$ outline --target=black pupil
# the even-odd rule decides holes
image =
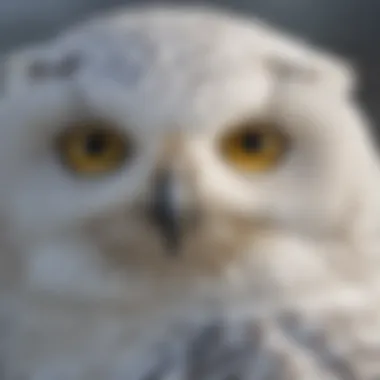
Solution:
[[[256,153],[262,150],[264,145],[264,141],[263,136],[261,133],[257,132],[246,132],[242,137],[241,141],[242,147],[247,153]]]
[[[96,132],[91,134],[90,134],[86,137],[85,142],[85,149],[87,153],[93,156],[101,155],[105,152],[107,145],[107,140],[104,134],[100,132]]]

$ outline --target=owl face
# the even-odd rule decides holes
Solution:
[[[24,268],[33,284],[40,284],[47,290],[87,289],[99,293],[118,288],[125,279],[175,276],[180,279],[197,274],[220,274],[244,258],[262,254],[254,246],[262,237],[290,235],[313,239],[332,239],[351,226],[350,212],[355,208],[355,223],[367,218],[370,200],[374,199],[374,179],[377,175],[376,161],[365,128],[366,122],[351,99],[343,66],[308,48],[276,35],[255,23],[207,13],[144,10],[123,18],[116,16],[96,22],[90,22],[26,54],[10,77],[9,94],[3,98],[0,113],[3,136],[1,141],[2,213],[9,227],[11,240],[21,254]]]

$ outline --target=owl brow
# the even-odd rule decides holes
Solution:
[[[51,78],[68,78],[75,74],[79,69],[81,65],[82,61],[82,57],[79,53],[75,52],[71,52],[63,57],[59,60],[54,62],[41,59],[37,59],[30,63],[28,67],[28,74],[30,78],[37,80]]]

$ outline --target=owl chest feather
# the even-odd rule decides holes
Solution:
[[[230,296],[203,297],[194,293],[166,292],[149,297],[128,304],[115,301],[89,302],[83,299],[60,299],[41,295],[20,297],[10,303],[14,313],[5,323],[4,342],[4,379],[12,380],[24,375],[25,379],[51,380],[126,379],[136,380],[155,379],[159,380],[175,374],[182,380],[224,378],[225,373],[234,375],[243,380],[266,380],[271,373],[281,379],[289,375],[293,379],[316,379],[322,375],[327,379],[373,379],[380,374],[379,362],[376,358],[380,348],[380,313],[368,302],[362,301],[360,305],[345,305],[341,302],[334,305],[334,299],[318,304],[314,295],[295,301],[296,297],[289,302],[279,303],[274,308],[259,312],[255,300],[234,290],[234,300]]]
[[[371,379],[372,374],[380,374],[376,357],[380,343],[380,316],[371,303],[375,296],[365,292],[358,278],[345,282],[330,273],[331,268],[316,259],[309,262],[305,257],[321,258],[307,242],[285,238],[255,244],[251,249],[260,254],[253,261],[250,253],[242,263],[217,280],[201,278],[188,282],[178,277],[174,280],[151,281],[149,286],[141,279],[124,283],[124,291],[104,295],[96,291],[91,294],[72,292],[65,295],[36,288],[48,285],[55,278],[34,284],[35,290],[28,289],[12,295],[4,317],[4,337],[3,342],[4,380],[14,380],[22,376],[29,380],[54,380],[63,378],[69,380],[94,380],[111,379],[150,380],[149,374],[154,372],[157,380],[178,372],[181,380],[201,380],[218,379],[230,373],[242,380],[265,380],[271,371],[284,374],[290,373],[293,379],[317,379],[322,373],[325,379]],[[302,271],[293,268],[292,263],[297,262]]]

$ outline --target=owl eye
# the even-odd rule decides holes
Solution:
[[[72,126],[59,136],[58,143],[58,148],[60,157],[64,165],[76,174],[85,175],[97,175],[106,174],[118,169],[131,155],[131,143],[126,137],[105,123],[95,122],[89,122]]]
[[[229,164],[240,171],[251,172],[261,172],[269,170],[278,164],[287,148],[287,140],[284,135],[279,132],[274,126],[266,124],[246,123],[238,128],[234,128],[233,131],[223,136],[220,142],[220,150],[223,157]]]

